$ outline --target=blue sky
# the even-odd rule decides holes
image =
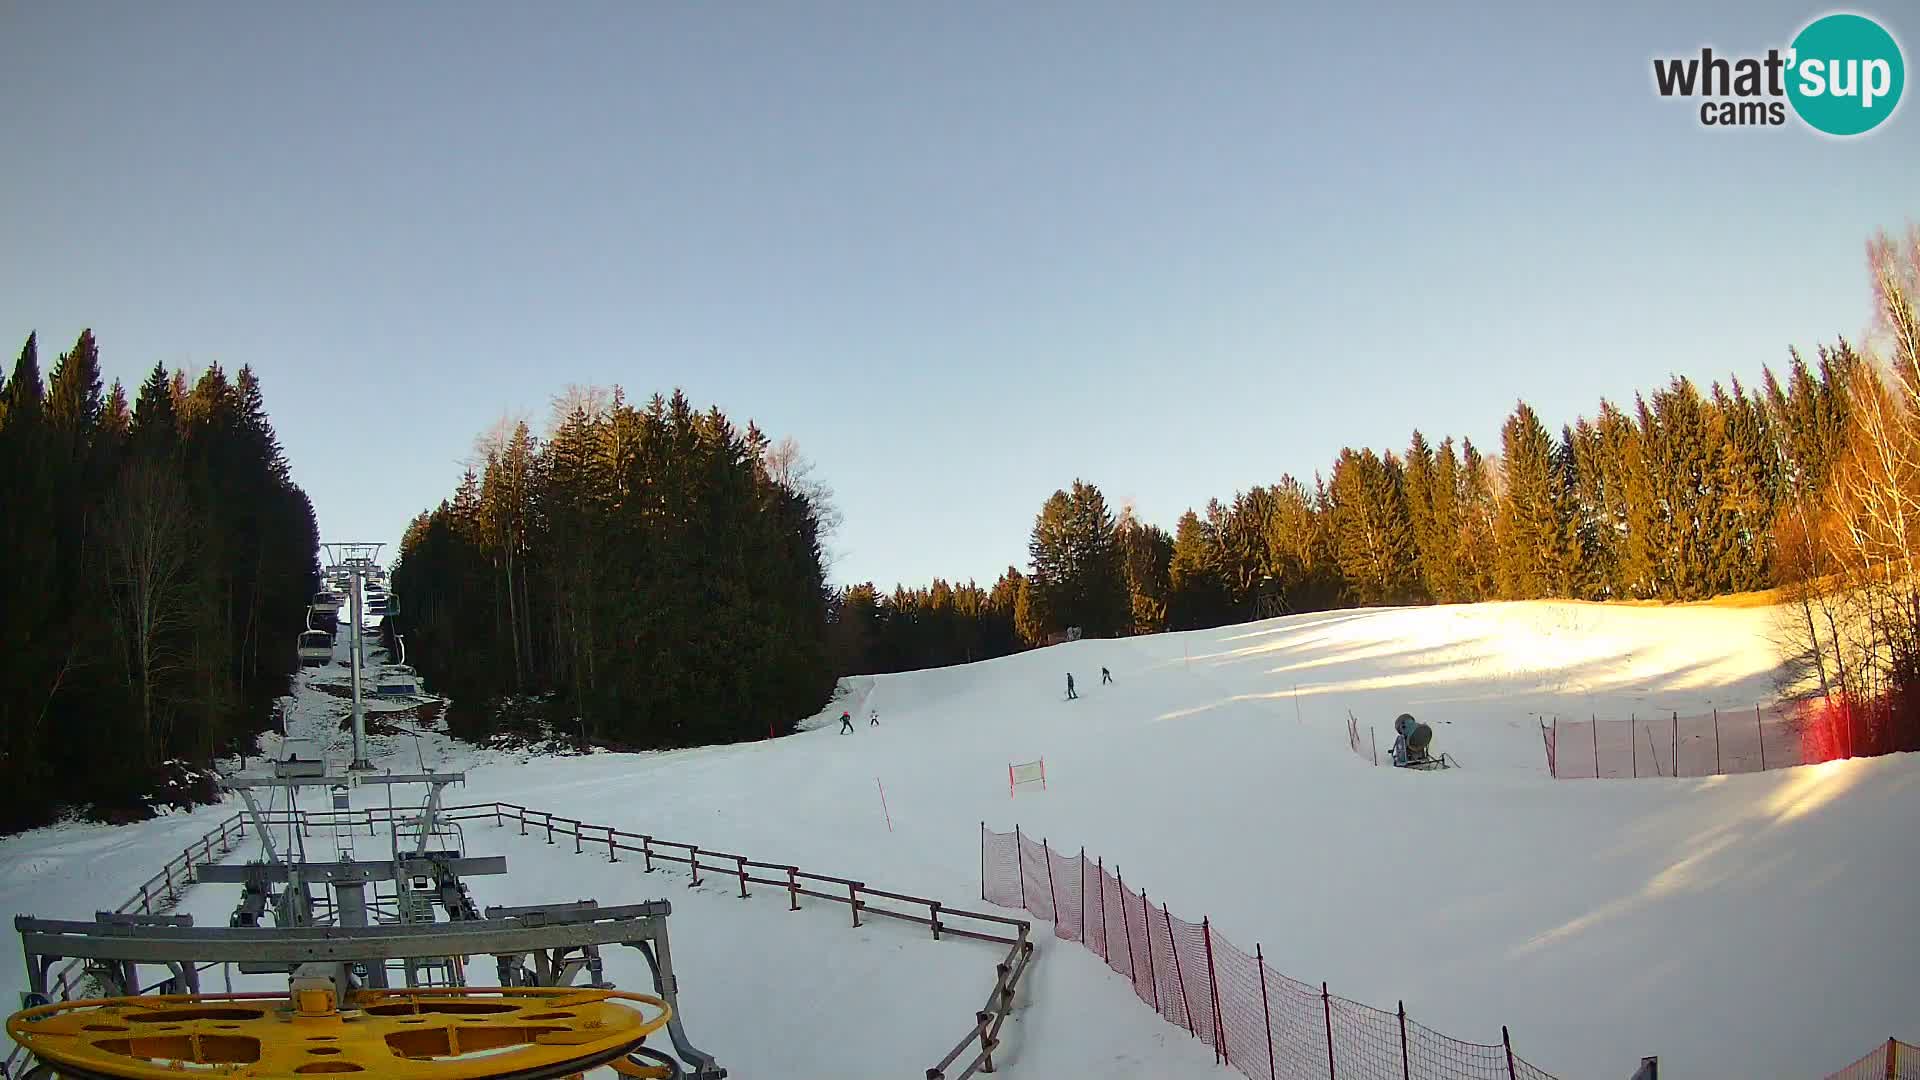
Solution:
[[[0,2],[0,251],[0,331],[9,359],[29,330],[41,332],[43,363],[92,325],[109,373],[133,384],[150,365],[252,364],[326,538],[396,540],[409,517],[450,494],[476,434],[507,413],[543,419],[568,383],[623,385],[633,397],[676,387],[802,445],[846,517],[833,543],[835,580],[987,579],[1024,555],[1033,516],[1048,493],[1083,476],[1162,525],[1211,496],[1326,467],[1342,444],[1402,447],[1413,427],[1493,445],[1501,418],[1524,396],[1554,425],[1677,374],[1754,379],[1762,365],[1868,325],[1865,238],[1920,216],[1920,121],[1913,102],[1867,139],[1826,140],[1800,127],[1706,130],[1692,105],[1654,95],[1652,57],[1782,47],[1821,7],[1779,2],[1488,6],[1460,19],[1423,4],[1350,3],[1315,15],[1275,3],[621,4],[57,5]],[[1893,5],[1850,9],[1882,17],[1915,63],[1920,17]]]

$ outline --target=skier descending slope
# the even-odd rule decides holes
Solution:
[[[1077,699],[1073,675],[1069,672],[1066,677],[1067,681],[1067,699],[1072,700]]]
[[[839,733],[853,733],[853,729],[848,711],[843,711],[842,715],[840,719],[842,727]]]

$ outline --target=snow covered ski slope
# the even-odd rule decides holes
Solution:
[[[1773,611],[1749,606],[1638,607],[1539,602],[1324,613],[1185,634],[1065,644],[987,663],[847,681],[846,693],[789,739],[668,753],[544,757],[469,748],[437,736],[386,742],[397,763],[466,767],[465,803],[499,799],[979,906],[979,823],[1101,856],[1182,918],[1211,920],[1239,944],[1260,942],[1275,970],[1390,1010],[1398,999],[1425,1025],[1458,1038],[1497,1042],[1504,1023],[1525,1057],[1565,1080],[1624,1078],[1645,1053],[1683,1077],[1819,1077],[1893,1035],[1915,1038],[1910,973],[1920,969],[1920,762],[1910,755],[1700,780],[1555,781],[1545,774],[1537,717],[1744,708],[1773,698]],[[855,1076],[916,1075],[962,1000],[980,996],[991,961],[934,952],[882,931],[867,938],[718,895],[534,847],[505,830],[514,896],[480,898],[509,904],[555,890],[614,902],[664,894],[674,899],[690,1021],[714,1053],[743,1061],[735,1075],[822,1075],[850,1044],[875,1047]],[[1043,932],[1033,984],[1008,1033],[1008,1069],[1044,1077],[1209,1076],[1211,1053],[1154,1016],[1094,957]],[[55,829],[1,842],[0,907],[46,914],[81,913],[151,870],[138,859],[157,865],[185,831],[197,836],[222,810],[120,830]],[[1370,766],[1347,750],[1347,712],[1388,732],[1394,714],[1413,711],[1464,768],[1423,774]],[[1048,784],[1008,798],[1008,763],[1045,758]],[[338,700],[303,695],[289,725],[322,725]],[[205,919],[221,919],[230,899],[204,889]],[[857,717],[853,734],[838,733],[842,708]],[[1080,700],[1065,701],[1066,673],[1075,674]],[[821,1008],[821,986],[846,1007]]]

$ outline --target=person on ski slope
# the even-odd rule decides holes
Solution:
[[[839,733],[852,733],[853,729],[850,718],[850,713],[844,710],[840,719],[842,727]]]
[[[1067,675],[1067,698],[1070,700],[1077,699],[1073,675],[1069,672]]]
[[[1114,681],[1108,668],[1101,667],[1102,685],[1110,684]]]

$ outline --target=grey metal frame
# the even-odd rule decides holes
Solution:
[[[253,971],[287,970],[301,978],[392,960],[482,954],[495,956],[504,980],[511,969],[515,985],[568,986],[585,969],[601,988],[598,946],[613,944],[637,948],[648,959],[655,991],[670,1007],[669,1038],[693,1080],[721,1080],[727,1071],[687,1039],[681,1019],[666,922],[671,903],[659,900],[604,908],[592,901],[546,906],[488,909],[483,919],[463,922],[342,927],[238,928],[194,927],[187,917],[135,918],[101,916],[90,922],[17,917],[13,920],[22,940],[31,991],[44,1001],[48,994],[47,973],[64,958],[77,957],[104,972],[129,994],[138,993],[137,964],[166,964],[186,992],[198,992],[196,966],[231,962]],[[531,969],[521,961],[532,954],[537,959]]]

